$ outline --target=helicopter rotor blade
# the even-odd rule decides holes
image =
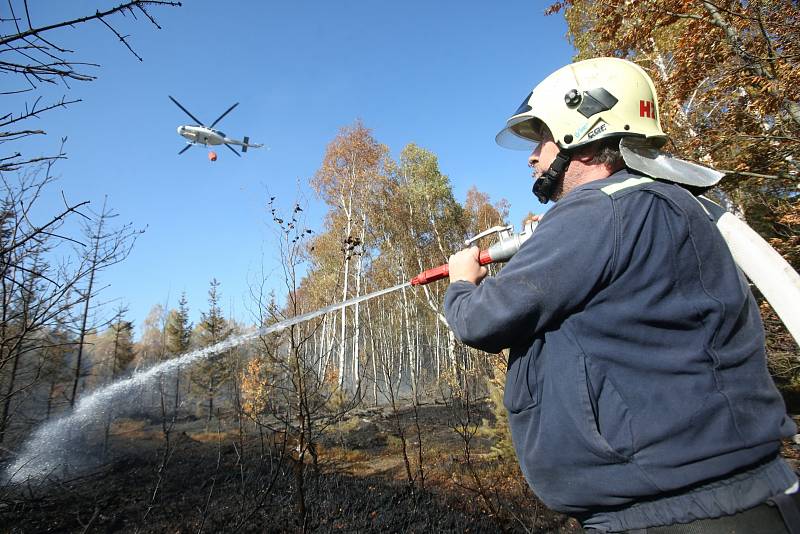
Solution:
[[[238,106],[238,102],[234,104],[229,108],[212,123],[209,127],[210,128],[214,128],[215,125],[225,116],[237,106]]]
[[[235,154],[239,157],[241,157],[241,154],[229,144],[225,143],[226,148],[227,147]]]
[[[178,152],[178,155],[181,155],[193,146],[193,144],[187,144],[183,149]]]
[[[172,96],[168,95],[168,96],[173,102],[199,125],[201,126],[205,126],[202,121],[198,119],[193,115],[185,108],[174,98]]]

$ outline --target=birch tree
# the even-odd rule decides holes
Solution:
[[[369,246],[366,242],[367,211],[365,207],[373,195],[381,169],[381,164],[387,150],[373,138],[370,130],[358,121],[353,126],[342,128],[337,136],[328,146],[321,166],[311,184],[323,200],[337,212],[338,217],[331,217],[330,221],[338,225],[330,229],[341,238],[341,297],[344,301],[352,296],[354,284],[356,297],[361,288],[364,252]],[[347,352],[346,334],[348,310],[343,308],[340,313],[340,341],[338,359],[338,380],[341,388],[347,384],[358,389],[360,376],[347,377],[347,358],[357,359],[360,355]],[[353,308],[354,318],[352,339],[360,339],[360,307],[356,304]],[[359,349],[357,341],[352,347],[355,352]],[[350,274],[354,266],[355,276]]]
[[[450,254],[462,247],[468,224],[464,210],[454,197],[449,178],[440,171],[435,154],[412,143],[402,149],[398,163],[388,168],[389,183],[383,192],[382,204],[386,207],[375,214],[379,218],[382,238],[381,249],[390,259],[389,263],[395,265],[400,279],[409,280],[418,272],[445,263]],[[413,306],[422,303],[443,326],[448,334],[448,360],[451,366],[455,358],[454,354],[455,338],[447,325],[442,309],[442,301],[446,285],[425,285],[414,292],[422,299],[413,298]],[[408,366],[412,385],[416,383],[417,371],[424,365],[416,348],[416,336],[412,336],[411,329],[417,330],[410,319],[419,317],[419,311],[412,311],[406,322],[406,344],[410,350]],[[406,304],[404,313],[409,313],[410,304]],[[404,292],[402,296],[406,303],[409,296]]]

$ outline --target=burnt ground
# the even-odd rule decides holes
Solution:
[[[57,532],[103,533],[120,532],[161,533],[228,532],[581,532],[576,521],[546,509],[528,490],[513,458],[498,449],[498,436],[482,429],[471,438],[470,462],[465,461],[465,440],[454,431],[453,411],[442,405],[428,405],[418,409],[423,449],[423,476],[419,472],[417,437],[412,410],[406,408],[398,415],[405,434],[414,482],[410,485],[394,414],[386,409],[359,411],[326,431],[316,448],[319,463],[315,468],[309,455],[303,465],[303,485],[298,484],[298,466],[279,435],[260,434],[252,429],[242,436],[232,421],[214,421],[208,430],[205,421],[189,418],[179,422],[170,436],[170,451],[164,463],[165,440],[158,421],[124,420],[115,424],[108,459],[89,470],[46,481],[0,488],[0,533]],[[787,440],[783,453],[797,469],[800,447]],[[102,452],[86,444],[85,455],[97,457]],[[481,415],[491,424],[491,414],[485,406]],[[299,495],[304,496],[305,513],[301,512]]]
[[[0,533],[55,532],[107,533],[114,532],[168,533],[233,532],[580,532],[576,521],[548,510],[528,491],[514,460],[492,451],[498,439],[482,430],[470,439],[470,462],[465,461],[465,441],[453,429],[452,411],[441,405],[428,405],[418,410],[423,448],[422,477],[419,472],[417,437],[412,410],[406,408],[400,414],[414,483],[410,485],[394,414],[387,409],[360,411],[327,430],[317,446],[318,466],[307,454],[303,469],[302,491],[298,482],[298,468],[280,435],[261,434],[251,427],[243,437],[232,420],[213,421],[208,431],[204,421],[189,418],[177,423],[171,435],[169,453],[164,467],[165,440],[158,421],[125,420],[115,423],[107,460],[88,470],[56,479],[0,488]],[[100,450],[87,444],[84,452],[91,457],[101,455]],[[306,513],[300,512],[301,493]]]

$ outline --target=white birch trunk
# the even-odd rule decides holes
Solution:
[[[326,314],[322,316],[322,328],[320,334],[320,353],[318,365],[318,371],[321,381],[324,381],[327,367],[328,354],[327,353],[326,337],[328,320],[328,315]]]
[[[436,384],[440,381],[441,370],[440,365],[440,325],[439,321],[436,321],[436,330],[434,350],[435,357],[436,373]]]
[[[336,333],[338,316],[335,314],[331,314],[331,324],[329,328],[326,343],[327,346],[326,355],[325,373],[326,377],[332,364],[331,361],[335,346],[336,340]]]
[[[411,321],[409,315],[409,306],[406,288],[402,288],[403,310],[403,320],[405,337],[408,356],[408,367],[410,374],[410,379],[413,395],[416,400],[416,385],[417,381],[416,366],[417,366],[414,348],[411,337]]]
[[[375,341],[376,333],[374,329],[374,325],[371,314],[371,307],[368,303],[366,306],[368,324],[371,326],[371,331],[369,337],[370,341],[371,359],[373,378],[373,394],[375,405],[376,407],[378,404],[378,394],[377,389],[378,371],[376,365],[376,346]]]
[[[343,389],[345,381],[346,359],[346,307],[341,308],[341,337],[339,349],[338,366],[338,377],[339,387]],[[342,207],[346,217],[346,224],[345,233],[348,238],[352,230],[352,188],[346,202],[343,194],[341,200]],[[342,301],[348,300],[349,278],[349,252],[347,249],[348,244],[345,244],[344,256],[343,275],[343,284]]]
[[[356,391],[360,391],[361,379],[359,350],[360,352],[360,340],[361,336],[360,325],[360,303],[356,303],[354,307],[354,323],[353,360],[353,375],[355,382],[355,387]],[[364,242],[366,235],[366,227],[367,219],[365,215],[362,215],[362,225],[360,239],[361,252],[358,256],[358,260],[356,264],[356,297],[361,296],[361,283],[363,268],[363,254],[365,249]]]

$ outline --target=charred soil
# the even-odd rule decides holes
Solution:
[[[465,456],[465,441],[453,428],[452,412],[443,405],[429,405],[400,411],[383,409],[363,410],[327,428],[314,448],[317,461],[308,453],[298,460],[296,445],[280,434],[249,428],[245,433],[231,420],[214,420],[211,425],[190,418],[176,423],[167,440],[157,421],[127,420],[116,422],[107,459],[92,468],[22,485],[10,485],[0,489],[0,532],[78,532],[87,533],[138,532],[144,533],[237,532],[580,532],[576,521],[547,510],[528,490],[513,458],[504,458],[494,451],[495,439],[478,431],[469,441],[469,454]]]
[[[62,532],[66,533],[331,532],[582,532],[576,521],[546,509],[528,489],[514,459],[500,445],[490,409],[478,406],[478,419],[467,436],[457,433],[458,422],[451,407],[434,404],[394,411],[387,408],[360,410],[326,427],[313,447],[317,460],[309,453],[298,459],[297,446],[282,433],[240,426],[233,418],[208,422],[191,418],[176,422],[167,441],[160,422],[141,419],[116,421],[105,461],[43,480],[0,487],[0,533]],[[83,451],[74,451],[81,464],[103,456],[103,449],[89,440]],[[788,439],[782,452],[796,470],[800,464],[800,446]]]

